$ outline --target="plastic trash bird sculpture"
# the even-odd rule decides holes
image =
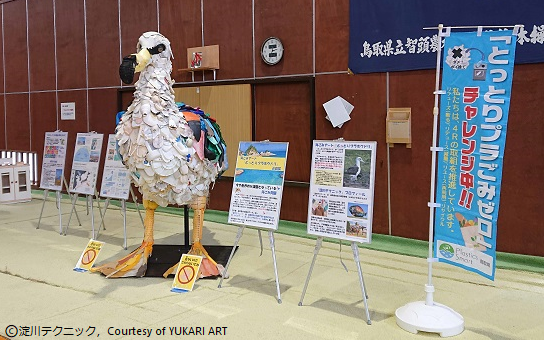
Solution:
[[[144,276],[147,268],[147,261],[152,252],[154,241],[153,235],[154,215],[156,207],[170,204],[189,205],[194,211],[192,246],[190,252],[204,257],[201,267],[201,277],[223,274],[223,268],[208,255],[201,242],[204,213],[211,183],[228,167],[226,155],[226,146],[216,122],[202,111],[175,102],[173,86],[174,81],[170,76],[172,69],[171,57],[173,58],[169,40],[158,32],[145,32],[139,39],[137,46],[137,53],[124,58],[119,70],[121,78],[127,84],[132,83],[134,72],[141,72],[135,84],[134,99],[119,121],[116,130],[116,136],[123,161],[132,174],[133,181],[141,192],[146,213],[144,223],[144,238],[142,244],[128,255],[117,261],[105,264],[93,269],[111,277]],[[166,276],[176,269],[176,264],[163,275]]]

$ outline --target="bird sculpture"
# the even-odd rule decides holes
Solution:
[[[143,196],[143,203],[145,208],[144,237],[142,244],[128,255],[117,261],[105,264],[93,269],[111,277],[144,276],[147,268],[147,261],[152,252],[154,241],[153,235],[154,213],[157,207],[171,204],[188,205],[193,209],[193,223],[192,246],[189,253],[203,256],[199,277],[222,275],[224,269],[209,256],[201,242],[204,213],[210,186],[227,167],[226,146],[216,122],[202,111],[185,105],[176,103],[172,86],[174,82],[170,75],[172,70],[171,58],[173,58],[169,40],[158,32],[146,32],[139,38],[136,53],[124,58],[120,68],[120,74],[122,81],[130,85],[135,72],[141,72],[135,84],[134,99],[120,120],[116,128],[116,137],[123,162],[132,174],[133,181]],[[176,269],[175,265],[164,274],[165,278]]]
[[[359,175],[361,171],[361,163],[365,163],[364,162],[361,157],[357,157],[356,160],[356,165],[348,168],[348,169],[345,170],[345,173],[351,177],[349,178],[353,181],[355,181]]]

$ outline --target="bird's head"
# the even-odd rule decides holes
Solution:
[[[163,59],[170,60],[173,56],[169,40],[160,33],[150,31],[142,34],[139,39],[136,50],[137,53],[124,57],[121,65],[119,71],[121,79],[125,84],[132,84],[134,73],[143,71],[150,62],[155,59]]]

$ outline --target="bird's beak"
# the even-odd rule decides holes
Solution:
[[[137,64],[135,68],[135,72],[141,72],[146,67],[149,62],[151,58],[151,55],[147,48],[142,48],[142,50],[136,54],[136,60]]]

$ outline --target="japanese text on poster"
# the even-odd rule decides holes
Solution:
[[[78,133],[76,139],[76,143],[73,160],[70,181],[70,190],[72,193],[76,193],[88,195],[94,195],[97,181],[102,146],[103,134],[91,133]]]
[[[240,142],[239,146],[229,212],[228,223],[244,225],[276,230],[278,226],[282,198],[285,168],[288,148],[288,143],[270,142]]]
[[[309,234],[352,241],[369,243],[371,241],[376,150],[377,142],[341,141],[314,141],[313,146],[307,229]]]
[[[59,131],[55,132],[46,132],[45,136],[44,145],[43,159],[41,173],[40,188],[50,190],[61,191],[64,173],[66,155],[68,134],[67,132],[62,132]]]
[[[130,175],[123,163],[117,147],[117,142],[114,134],[109,134],[108,141],[103,172],[100,194],[100,196],[127,200],[129,195],[130,185]]]
[[[453,32],[445,40],[442,88],[447,92],[441,97],[440,114],[440,144],[443,149],[438,158],[436,202],[440,204],[436,211],[435,226],[435,254],[440,261],[464,268],[493,280],[496,266],[496,238],[503,159],[513,72],[516,37],[512,35],[512,30],[485,31],[480,35],[475,32]]]

